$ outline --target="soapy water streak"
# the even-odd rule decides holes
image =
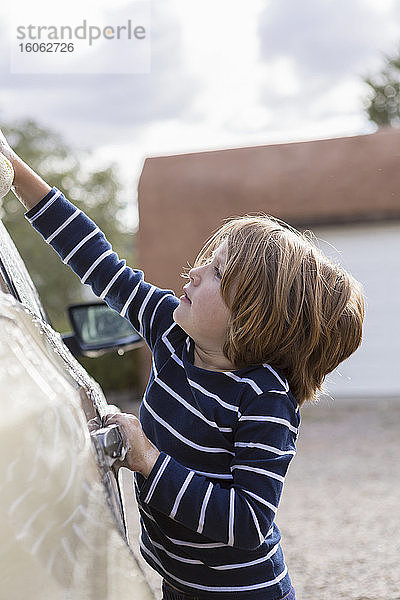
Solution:
[[[6,488],[2,490],[4,496],[13,501],[8,504],[7,520],[13,530],[16,542],[20,542],[44,564],[52,565],[57,577],[66,585],[75,574],[83,538],[93,557],[102,551],[97,541],[90,542],[89,530],[98,531],[98,511],[102,503],[97,500],[104,497],[104,492],[100,483],[95,479],[89,483],[86,479],[86,473],[96,474],[90,439],[84,428],[86,424],[79,409],[79,398],[71,405],[66,400],[67,386],[60,385],[60,376],[46,365],[46,372],[38,370],[38,354],[27,352],[27,345],[13,324],[1,319],[2,346],[0,350],[0,359],[2,366],[11,359],[12,364],[7,371],[2,373],[2,389],[7,391],[4,399],[12,405],[5,413],[10,415],[10,422],[23,428],[14,444],[14,459],[6,469]],[[22,423],[16,423],[18,409],[21,409]],[[26,397],[28,392],[32,406],[27,406]],[[66,569],[65,559],[72,565]],[[30,443],[32,437],[35,441],[34,446]]]
[[[0,424],[1,434],[0,468],[3,473],[0,500],[0,513],[3,519],[0,525],[0,578],[5,584],[3,591],[10,600],[24,597],[29,589],[29,598],[45,600],[58,598],[61,590],[68,590],[76,600],[99,597],[114,598],[118,587],[121,591],[127,580],[140,586],[139,598],[151,598],[133,557],[117,531],[108,506],[105,491],[100,479],[78,392],[57,366],[50,361],[45,351],[46,337],[39,335],[32,319],[7,296],[0,294],[0,371],[1,403],[3,415],[7,415]],[[35,596],[35,582],[42,587],[46,572],[50,575],[45,595]],[[119,578],[115,589],[104,595],[110,576]],[[12,578],[15,568],[22,568],[25,576]]]

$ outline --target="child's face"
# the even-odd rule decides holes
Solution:
[[[220,291],[220,284],[226,260],[226,248],[222,244],[214,253],[212,261],[207,264],[191,269],[189,273],[190,282],[184,286],[184,294],[180,299],[180,303],[174,312],[174,320],[195,342],[201,348],[209,352],[221,353],[226,334],[229,316],[229,310],[222,298]]]

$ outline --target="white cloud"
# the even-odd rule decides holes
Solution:
[[[75,140],[78,146],[94,146],[104,143],[105,139],[115,142],[127,140],[150,122],[167,119],[179,115],[184,115],[198,86],[190,73],[182,75],[180,67],[182,54],[181,27],[178,19],[170,9],[168,0],[154,4],[152,19],[152,72],[148,75],[16,75],[9,73],[6,27],[4,23],[0,28],[0,70],[2,78],[2,93],[0,99],[0,109],[3,113],[3,119],[14,119],[30,116],[63,132],[70,141]],[[46,2],[37,2],[42,9]],[[86,14],[81,7],[80,14]]]
[[[261,17],[260,25],[261,50],[263,58],[267,61],[277,56],[290,56],[295,59],[297,67],[304,77],[316,74],[328,79],[344,76],[351,72],[355,74],[370,64],[381,50],[393,50],[398,42],[400,34],[400,24],[391,18],[390,6],[383,12],[380,0],[366,2],[359,0],[304,0],[300,3],[277,0],[270,0]]]
[[[13,76],[8,72],[7,49],[0,40],[0,68],[2,80],[0,110],[3,118],[30,116],[55,128],[78,146],[95,149],[94,160],[115,160],[121,165],[128,188],[134,187],[144,156],[345,135],[366,132],[369,127],[362,109],[363,85],[360,77],[379,68],[382,54],[396,50],[400,37],[400,1],[396,0],[307,0],[300,2],[278,0],[153,0],[152,71],[150,75],[124,76]],[[81,1],[73,0],[67,5],[83,14]],[[47,2],[40,0],[35,4],[45,8]],[[15,3],[6,5],[15,11]],[[4,40],[4,22],[0,37]]]
[[[400,38],[400,24],[393,14],[399,6],[398,0],[381,3],[380,0],[370,0],[366,3],[359,0],[304,0],[300,3],[290,3],[280,0],[270,0],[261,15],[259,25],[261,59],[265,66],[265,76],[260,88],[260,101],[268,107],[275,106],[275,119],[287,140],[350,135],[371,130],[363,113],[363,100],[368,92],[362,77],[381,68],[382,52],[395,52]],[[309,135],[303,136],[307,130]]]

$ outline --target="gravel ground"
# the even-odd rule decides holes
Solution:
[[[299,600],[400,600],[400,513],[399,509],[400,471],[399,449],[400,399],[349,400],[325,401],[315,406],[309,406],[303,410],[303,422],[298,443],[298,453],[289,472],[277,520],[282,532],[285,556]]]
[[[400,512],[399,508],[400,476],[399,430],[400,426],[400,399],[379,399],[321,400],[320,404],[303,407],[301,431],[298,442],[298,452],[290,468],[276,522],[282,531],[282,545],[298,600],[400,600]],[[129,506],[132,545],[137,548],[138,527],[136,511],[131,499]],[[149,574],[156,598],[160,598],[158,575]],[[122,409],[136,412],[137,406],[124,403]]]

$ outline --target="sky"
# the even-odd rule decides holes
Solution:
[[[63,5],[45,0],[2,2],[0,26],[0,123],[10,123],[17,119],[32,118],[62,134],[75,149],[90,150],[92,163],[100,167],[115,161],[126,194],[134,200],[138,178],[145,157],[187,152],[346,136],[370,133],[375,129],[367,120],[363,107],[368,90],[362,78],[377,72],[383,63],[383,56],[397,51],[400,46],[400,0],[240,0],[151,0],[150,40],[151,66],[149,72],[133,74],[98,73],[80,74],[17,74],[10,71],[10,50],[15,23],[27,18],[33,8],[42,21],[56,9],[65,22],[95,19],[102,11],[118,10],[125,14],[133,3],[125,0],[69,1]],[[99,54],[98,62],[107,59]]]

